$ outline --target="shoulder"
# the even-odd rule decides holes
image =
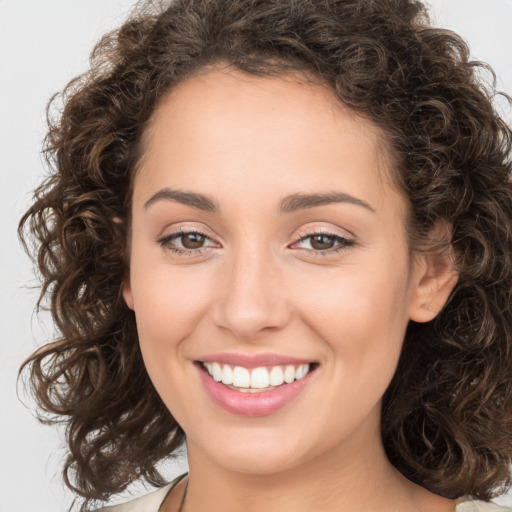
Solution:
[[[165,498],[172,488],[175,483],[171,483],[165,486],[136,499],[130,501],[122,504],[104,507],[95,512],[157,512]]]
[[[490,502],[478,501],[469,500],[459,504],[456,508],[454,512],[512,512],[512,507],[504,507]]]
[[[172,489],[185,475],[180,476],[165,486],[160,488],[141,497],[134,499],[122,504],[108,506],[95,511],[96,512],[157,512],[166,497]]]

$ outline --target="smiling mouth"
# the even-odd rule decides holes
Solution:
[[[202,370],[210,376],[215,381],[223,384],[227,387],[233,390],[245,393],[260,393],[270,391],[302,379],[317,368],[317,363],[279,365],[268,367],[247,368],[240,366],[235,366],[214,362],[198,362]]]

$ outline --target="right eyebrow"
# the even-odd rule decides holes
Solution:
[[[144,208],[146,209],[156,202],[163,200],[170,200],[205,211],[214,212],[218,212],[220,207],[210,198],[202,194],[190,192],[187,192],[166,187],[158,191],[144,203]]]
[[[304,209],[312,208],[324,205],[336,203],[346,203],[360,206],[376,214],[376,211],[370,204],[363,200],[343,192],[325,192],[327,193],[299,194],[293,194],[284,198],[281,203],[280,210],[281,213],[286,213],[295,212]]]

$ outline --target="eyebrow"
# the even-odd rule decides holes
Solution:
[[[155,202],[162,200],[172,200],[188,206],[190,206],[204,211],[215,212],[219,212],[219,207],[213,200],[202,194],[177,190],[169,188],[164,188],[153,195],[149,200],[145,202],[144,207],[146,209]]]
[[[281,202],[279,209],[280,213],[291,213],[301,210],[334,203],[347,203],[362,207],[374,213],[375,209],[369,204],[363,200],[346,193],[338,192],[329,192],[325,193],[314,193],[310,194],[302,193],[293,194],[285,197]],[[145,202],[144,207],[146,210],[152,204],[161,200],[170,200],[205,211],[212,212],[218,212],[220,209],[217,203],[207,196],[199,193],[190,192],[173,189],[166,187],[153,195],[150,199]]]
[[[363,200],[346,193],[338,192],[328,192],[326,193],[302,194],[304,193],[290,195],[284,198],[280,206],[280,211],[283,213],[289,213],[304,209],[335,203],[347,203],[363,207],[376,214],[376,210],[369,204]]]

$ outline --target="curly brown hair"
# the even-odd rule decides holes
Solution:
[[[411,0],[174,0],[155,8],[152,2],[140,6],[119,29],[103,37],[92,53],[90,71],[75,79],[50,103],[45,151],[52,172],[36,192],[33,204],[20,221],[19,232],[29,253],[33,254],[43,280],[39,306],[47,300],[61,337],[40,349],[24,365],[45,421],[65,421],[70,452],[63,472],[68,485],[87,500],[106,499],[140,477],[155,485],[163,483],[156,462],[172,455],[184,440],[184,434],[155,391],[146,373],[139,348],[134,314],[123,301],[120,289],[127,272],[127,238],[130,220],[131,182],[144,145],[140,141],[160,99],[174,86],[205,66],[222,62],[250,74],[269,75],[304,72],[329,85],[342,102],[383,129],[397,163],[393,178],[409,199],[411,248],[423,243],[440,220],[452,226],[451,243],[460,277],[449,302],[432,322],[409,324],[397,372],[383,399],[382,435],[389,459],[407,478],[439,494],[453,498],[468,494],[487,500],[512,484],[509,468],[512,460],[512,133],[492,107],[496,87],[483,81],[483,64],[470,61],[467,45],[452,32],[431,27],[422,3]],[[63,103],[59,115],[52,114],[56,99]]]

